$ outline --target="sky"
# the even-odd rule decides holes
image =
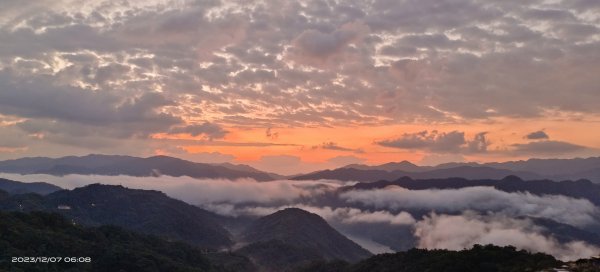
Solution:
[[[544,1],[407,0],[337,1],[126,1],[39,0],[35,1],[0,0],[0,159],[39,156],[83,155],[93,153],[144,156],[169,155],[199,162],[227,162],[247,164],[265,170],[288,174],[358,163],[373,164],[406,160],[425,165],[454,161],[501,161],[534,158],[562,158],[600,156],[600,2],[594,0]]]

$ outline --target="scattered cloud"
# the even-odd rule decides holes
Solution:
[[[438,132],[435,136],[410,133],[378,142],[383,146],[441,154],[457,153],[473,156],[491,152],[488,138],[496,140],[497,122],[529,119],[543,123],[548,120],[589,121],[600,116],[598,91],[600,70],[599,21],[592,14],[600,9],[593,1],[532,1],[519,6],[501,1],[482,2],[471,0],[444,3],[434,0],[412,1],[342,1],[327,3],[311,1],[282,3],[255,1],[228,3],[221,1],[174,1],[166,0],[129,2],[115,1],[29,1],[22,3],[3,1],[0,20],[0,114],[20,120],[23,133],[42,135],[28,154],[35,155],[57,154],[60,146],[66,151],[93,153],[114,146],[115,153],[135,139],[146,139],[155,134],[182,133],[214,139],[224,139],[247,128],[315,128],[349,126],[366,131],[374,126],[395,125],[469,124],[473,122],[489,124],[490,136],[484,133],[467,137],[459,131]],[[550,142],[535,145],[506,143],[504,147],[516,149],[522,157],[543,145],[551,151],[575,148]],[[153,141],[140,141],[135,149],[152,150],[157,149]],[[293,144],[312,146],[327,140],[323,137],[310,142]],[[269,140],[277,140],[278,131],[265,132]],[[589,140],[572,145],[592,145]],[[364,140],[365,144],[385,134]],[[336,145],[328,148],[356,148]]]
[[[348,147],[339,146],[337,143],[333,142],[325,142],[320,145],[313,146],[312,148],[315,149],[319,149],[319,148],[328,150],[341,151],[348,152],[363,153],[365,152],[361,149],[347,148]]]
[[[522,153],[530,155],[538,155],[542,154],[549,155],[558,155],[562,154],[569,153],[586,150],[586,147],[566,142],[561,141],[547,140],[541,141],[536,141],[523,144],[513,144],[514,151],[518,153]]]
[[[273,130],[274,129],[270,127],[266,129],[265,135],[266,137],[272,140],[277,140],[279,137],[279,133]]]
[[[170,133],[174,134],[183,133],[188,134],[195,137],[200,135],[204,135],[208,140],[224,138],[228,132],[220,126],[216,124],[208,122],[203,122],[205,123],[176,127],[170,128]]]
[[[399,138],[384,140],[376,142],[379,145],[387,147],[403,149],[428,151],[436,153],[481,153],[486,152],[490,143],[485,139],[486,132],[479,133],[474,136],[472,140],[466,140],[464,132],[457,131],[445,132],[440,132],[436,130],[430,131],[422,131],[414,133],[404,133]]]
[[[549,135],[545,132],[542,130],[538,130],[540,131],[535,131],[530,133],[525,136],[526,139],[533,140],[539,140],[543,139],[545,140],[549,139]]]

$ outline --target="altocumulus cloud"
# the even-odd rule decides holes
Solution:
[[[376,142],[376,144],[387,147],[412,150],[420,150],[429,151],[437,153],[473,153],[486,152],[489,144],[485,137],[486,132],[477,133],[471,140],[466,140],[464,132],[458,131],[442,132],[435,130],[431,131],[422,131],[414,133],[404,133],[399,137]]]
[[[5,0],[0,15],[0,114],[32,119],[38,123],[89,126],[90,134],[119,139],[175,130],[200,135],[210,129],[201,125],[208,121],[227,127],[238,125],[257,127],[356,124],[371,124],[378,119],[397,124],[418,120],[428,122],[467,121],[501,117],[538,117],[554,111],[581,114],[600,114],[597,87],[600,83],[598,20],[589,14],[600,12],[600,5],[593,1],[531,1],[517,5],[498,0],[486,1],[465,0],[440,3],[436,0],[408,1],[338,1],[323,3],[316,1],[245,1],[234,3],[222,1],[104,1],[23,1]],[[449,134],[448,143],[429,145],[433,149],[449,152],[466,146],[457,135]],[[217,139],[224,132],[211,129],[208,134]],[[388,141],[387,145],[406,146],[406,141]],[[64,145],[78,135],[64,135]],[[195,120],[189,125],[183,120]],[[55,134],[47,128],[45,134]]]

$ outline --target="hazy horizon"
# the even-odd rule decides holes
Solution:
[[[261,171],[287,176],[292,176],[302,174],[306,174],[312,172],[326,170],[331,170],[347,166],[356,165],[376,166],[391,163],[396,163],[407,162],[417,166],[437,166],[449,163],[463,163],[467,164],[472,163],[482,164],[482,161],[449,161],[433,164],[421,164],[417,162],[413,162],[408,160],[383,162],[379,163],[355,162],[345,163],[341,161],[337,163],[318,163],[312,164],[302,169],[307,169],[303,172],[289,172],[284,169],[273,168],[268,165],[258,164],[260,163],[230,161],[222,162],[214,162],[203,160],[196,160],[182,156],[172,155],[170,154],[167,156],[198,163],[215,164],[217,165],[227,163],[231,163],[235,165],[247,165]],[[131,156],[126,154],[111,154],[89,153],[90,154],[79,155],[53,156],[55,157],[45,156],[20,157],[8,159],[10,160],[17,159],[43,157],[51,158],[55,159],[64,157],[73,156],[79,157],[92,155],[113,156]],[[592,156],[588,157],[579,157],[557,158],[535,158],[535,157],[524,159],[522,161],[530,160],[557,159],[583,159],[596,158],[600,156]],[[487,162],[498,163],[520,161],[522,160],[506,160],[504,161],[489,161]],[[160,155],[152,155],[156,157]]]

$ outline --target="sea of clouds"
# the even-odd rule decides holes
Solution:
[[[335,226],[359,224],[386,224],[391,228],[412,228],[416,248],[436,248],[457,250],[470,247],[475,244],[509,245],[535,252],[545,252],[563,260],[573,260],[600,254],[600,248],[583,241],[560,242],[541,226],[536,225],[532,218],[542,218],[579,228],[600,225],[600,208],[586,200],[557,195],[540,196],[527,193],[509,193],[489,187],[473,187],[443,190],[434,189],[422,190],[409,190],[395,186],[371,190],[336,191],[341,187],[354,183],[331,180],[302,181],[284,180],[260,182],[251,179],[196,179],[189,177],[172,177],[168,176],[150,177],[80,175],[55,176],[38,174],[34,175],[0,174],[2,178],[26,182],[44,181],[67,189],[72,189],[94,183],[121,185],[130,188],[159,190],[172,197],[217,213],[230,216],[263,216],[287,207],[298,207],[317,214]],[[373,252],[391,251],[389,247],[373,241],[369,238],[352,233],[349,237]]]

